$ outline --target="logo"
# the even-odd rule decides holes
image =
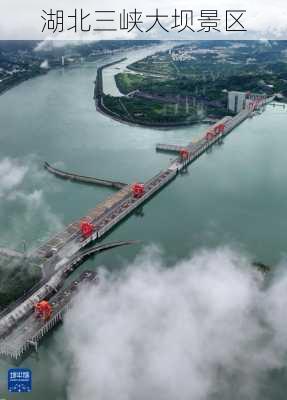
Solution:
[[[30,369],[24,368],[12,368],[8,370],[8,391],[11,392],[16,392],[20,393],[27,392],[31,392],[32,388],[32,373]]]

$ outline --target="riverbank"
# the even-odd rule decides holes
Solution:
[[[50,70],[46,70],[41,70],[28,73],[24,73],[20,75],[15,76],[5,80],[2,80],[2,82],[0,82],[0,96],[4,94],[13,88],[28,80],[33,79],[33,78],[45,75]]]
[[[108,196],[107,188],[62,182],[45,173],[36,173],[44,158],[60,168],[103,177],[113,177],[124,182],[133,182],[145,180],[166,166],[171,156],[155,152],[156,143],[184,144],[201,136],[205,127],[198,125],[188,128],[165,131],[139,128],[117,123],[95,111],[95,106],[91,100],[96,72],[94,67],[80,68],[67,68],[65,75],[53,70],[40,79],[33,79],[9,92],[7,96],[0,97],[0,115],[3,131],[1,142],[2,159],[4,155],[13,161],[11,171],[18,172],[18,166],[30,159],[31,152],[35,153],[35,157],[22,184],[17,186],[13,192],[25,194],[25,204],[23,196],[4,195],[1,199],[1,245],[22,249],[21,242],[25,237],[28,246],[37,240],[39,244],[58,231],[57,217],[65,224],[83,216],[86,211]],[[109,236],[109,240],[124,240],[134,238],[142,240],[143,244],[99,254],[77,270],[77,276],[86,269],[96,270],[102,265],[116,280],[128,265],[133,266],[144,246],[156,244],[162,249],[164,268],[174,266],[173,261],[189,260],[190,255],[206,249],[218,249],[228,245],[244,249],[244,254],[249,254],[251,260],[258,260],[275,267],[286,250],[286,187],[283,183],[287,176],[284,154],[286,135],[287,112],[281,107],[268,106],[266,112],[248,120],[224,141],[223,145],[213,147],[213,151],[195,163],[188,174],[182,175],[144,207],[141,216],[134,215],[116,228]],[[33,389],[29,396],[34,400],[65,399],[65,384],[55,372],[55,365],[66,366],[71,364],[67,347],[67,336],[60,325],[43,343],[37,356],[33,355],[25,360],[25,365],[33,371]],[[2,397],[9,398],[4,378],[1,388]],[[36,188],[42,193],[40,204],[33,194]],[[11,365],[2,363],[2,376]]]
[[[128,124],[134,126],[161,129],[167,129],[190,126],[202,122],[200,119],[192,117],[188,120],[185,114],[185,106],[180,106],[176,104],[169,105],[162,104],[160,101],[143,99],[139,97],[127,97],[129,96],[116,97],[109,95],[105,95],[103,87],[103,70],[125,60],[124,58],[110,63],[106,64],[98,68],[97,73],[97,77],[95,82],[94,95],[97,110],[103,114],[106,115],[119,122]],[[152,120],[151,115],[152,110],[154,114],[158,114],[159,118],[166,119],[158,122]],[[167,115],[159,115],[159,107],[165,107],[164,111]],[[168,120],[175,117],[174,116],[178,112],[177,121]],[[130,112],[127,107],[132,107]]]

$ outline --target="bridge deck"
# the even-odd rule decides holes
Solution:
[[[80,287],[89,282],[97,282],[97,276],[95,272],[87,271],[82,273],[78,279],[73,281],[68,287],[61,290],[58,293],[51,297],[49,301],[53,309],[51,318],[47,321],[36,318],[34,313],[30,313],[28,317],[20,322],[10,335],[0,341],[0,354],[14,358],[20,357],[31,345],[35,345],[55,324],[61,320],[63,314],[70,305],[72,299]]]
[[[57,252],[61,249],[70,241],[78,237],[79,235],[79,229],[81,218],[68,225],[65,229],[54,236],[37,249],[30,255],[33,257],[39,257],[44,263],[47,258],[47,256],[52,249]],[[84,218],[88,218],[92,220],[98,219],[104,215],[118,203],[128,196],[131,187],[127,185],[117,192],[98,204],[94,209],[90,210]]]
[[[83,241],[81,235],[79,228],[79,220],[67,226],[65,230],[57,235],[42,246],[33,254],[43,258],[43,267],[55,268],[55,264],[59,265],[64,261],[66,257],[76,256],[77,252],[84,247],[90,242],[101,237],[107,232],[115,226],[144,202],[151,198],[157,192],[175,178],[178,172],[194,161],[210,147],[215,143],[228,134],[238,125],[253,113],[249,110],[244,110],[232,118],[227,116],[218,123],[224,122],[225,126],[224,132],[215,137],[211,140],[207,140],[204,135],[200,140],[195,143],[190,143],[186,146],[190,151],[189,158],[183,161],[178,157],[172,161],[168,168],[160,172],[149,180],[145,182],[145,192],[143,196],[139,198],[134,198],[130,190],[130,186],[126,186],[91,210],[86,217],[90,218],[95,227],[94,233],[87,239]],[[56,255],[45,261],[45,254],[53,247],[58,251]],[[17,341],[20,334],[17,327],[18,336],[13,330],[11,338],[12,344],[19,343]],[[32,335],[29,327],[22,332],[29,331],[29,335]],[[35,322],[31,322],[34,327],[32,331],[36,331]],[[8,346],[10,342],[7,337],[6,345]],[[22,328],[27,326],[21,324]]]
[[[144,201],[148,199],[156,190],[162,187],[161,178],[151,191],[147,181],[145,184],[145,195],[140,199],[133,199],[129,184],[99,204],[86,215],[86,218],[90,218],[96,227],[96,231],[90,239],[79,244],[81,236],[79,230],[79,226],[80,220],[74,222],[66,227],[63,231],[56,235],[35,251],[33,256],[42,258],[43,263],[47,259],[47,255],[52,249],[56,252],[60,252],[62,258],[65,254],[66,249],[69,256],[91,241],[100,237],[115,225]],[[195,143],[191,142],[186,146],[190,151],[190,157],[185,162],[181,162],[178,157],[172,162],[168,168],[160,173],[159,176],[169,175],[169,180],[164,177],[165,183],[173,178],[172,173],[176,173],[199,157],[209,147],[219,140],[222,135],[218,135],[214,140],[208,141],[204,137]],[[216,125],[221,122],[225,122],[225,129],[224,136],[231,132],[234,128],[251,115],[252,111],[248,110],[243,110],[233,118],[229,117],[225,117],[220,121],[215,124]],[[155,176],[152,180],[158,179]],[[210,126],[206,132],[212,128]]]

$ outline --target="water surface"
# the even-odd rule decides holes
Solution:
[[[93,99],[94,83],[98,62],[69,69],[52,71],[47,75],[30,80],[11,90],[0,97],[0,172],[5,158],[10,164],[16,182],[9,187],[0,184],[0,245],[20,249],[24,239],[30,248],[38,244],[66,224],[82,216],[104,198],[113,192],[108,189],[82,185],[60,180],[43,171],[42,164],[45,160],[69,171],[127,182],[143,181],[167,166],[170,156],[155,152],[155,143],[160,142],[185,144],[202,133],[206,126],[200,125],[170,130],[158,130],[130,126],[111,120],[96,111]],[[143,245],[154,243],[162,248],[167,265],[186,257],[201,248],[214,248],[218,246],[231,245],[250,255],[255,260],[274,265],[285,256],[287,224],[286,215],[287,186],[286,151],[287,139],[286,130],[287,116],[286,109],[269,107],[264,113],[246,121],[226,138],[223,145],[214,147],[211,153],[204,155],[189,168],[188,174],[179,177],[144,206],[143,216],[132,216],[114,230],[105,240],[140,239],[144,244],[136,247],[119,249],[100,255],[80,268],[96,268],[102,264],[116,272],[133,259]],[[29,399],[64,399],[67,368],[69,357],[66,353],[62,329],[58,328],[45,340],[37,355],[32,355],[22,364],[33,369],[33,391]],[[6,394],[6,371],[11,363],[1,362],[0,371],[0,395],[10,399],[19,397]],[[105,84],[109,90],[110,80],[106,79]]]

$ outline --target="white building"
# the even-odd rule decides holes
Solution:
[[[246,94],[245,92],[233,91],[229,91],[228,94],[228,110],[237,113],[239,112],[246,107]]]

